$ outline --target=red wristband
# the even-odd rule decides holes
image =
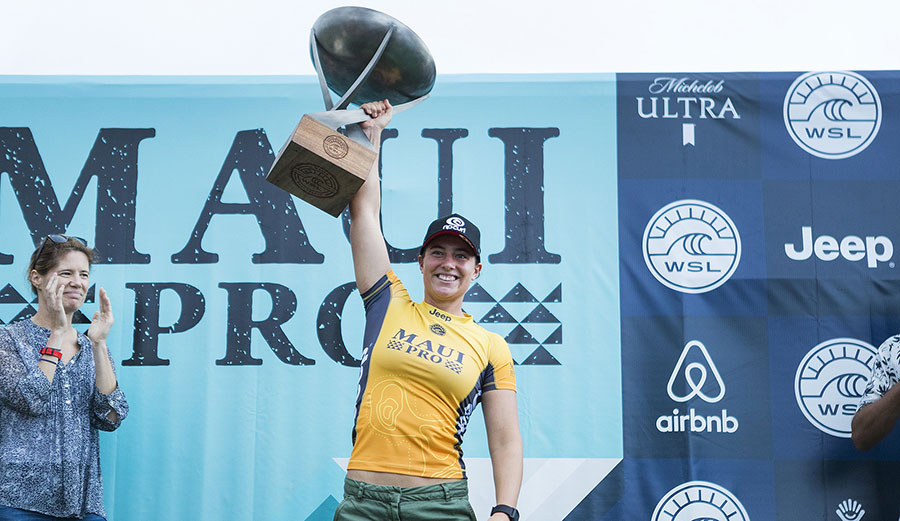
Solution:
[[[59,360],[62,356],[62,352],[54,348],[48,346],[43,348],[39,350],[39,355],[48,355],[56,358]]]

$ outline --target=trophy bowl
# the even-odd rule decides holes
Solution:
[[[436,72],[434,61],[424,42],[409,28],[389,15],[363,7],[348,6],[333,9],[320,16],[313,25],[311,46],[316,45],[320,64],[319,73],[325,78],[328,88],[340,96],[344,96],[375,54],[387,32],[393,27],[393,32],[382,55],[369,76],[349,102],[359,105],[371,101],[387,99],[395,106],[427,95],[435,84]]]

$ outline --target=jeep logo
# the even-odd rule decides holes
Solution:
[[[443,313],[437,309],[433,309],[428,313],[435,316],[443,320],[448,322],[452,320],[450,316]]]
[[[784,246],[786,255],[793,260],[800,261],[808,259],[814,254],[819,260],[826,261],[836,260],[839,256],[850,261],[859,261],[865,258],[868,268],[876,268],[878,263],[889,261],[893,254],[893,242],[887,237],[882,235],[861,237],[849,235],[839,240],[829,235],[822,235],[813,240],[812,230],[811,226],[802,226],[801,231],[801,246],[800,250],[793,244],[787,242]]]

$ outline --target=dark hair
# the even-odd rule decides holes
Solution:
[[[67,240],[63,242],[56,242],[45,235],[42,242],[32,254],[26,277],[30,284],[32,269],[41,275],[45,275],[53,269],[59,263],[59,259],[70,251],[77,251],[86,255],[90,267],[96,262],[95,251],[90,248],[79,239],[74,237],[64,236]],[[31,283],[32,292],[37,296],[37,288]]]

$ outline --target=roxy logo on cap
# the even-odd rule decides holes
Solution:
[[[461,233],[466,233],[465,221],[458,217],[453,216],[447,219],[443,229],[448,230],[452,230],[457,231]]]

